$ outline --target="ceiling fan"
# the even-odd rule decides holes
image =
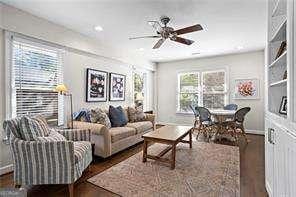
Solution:
[[[152,26],[156,31],[156,35],[148,36],[133,37],[129,38],[130,40],[146,38],[160,38],[156,44],[154,45],[153,49],[157,49],[163,44],[166,39],[169,39],[176,42],[188,45],[190,45],[195,41],[179,37],[179,35],[180,35],[189,33],[197,31],[203,30],[202,26],[199,24],[187,27],[181,29],[175,30],[171,27],[167,26],[170,20],[170,18],[166,16],[161,16],[163,17],[160,17],[160,22],[159,22],[157,21],[148,21],[148,24]],[[163,25],[162,27],[160,23],[164,24]]]

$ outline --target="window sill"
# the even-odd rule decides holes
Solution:
[[[181,115],[190,116],[194,115],[193,112],[182,112],[178,111],[177,110],[176,115]]]

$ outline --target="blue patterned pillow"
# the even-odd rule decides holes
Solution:
[[[112,127],[120,127],[126,125],[128,121],[124,112],[123,108],[120,106],[116,108],[110,105],[109,108],[109,116],[111,123]]]

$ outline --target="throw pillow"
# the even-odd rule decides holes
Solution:
[[[107,128],[111,128],[111,123],[109,118],[107,114],[101,109],[97,108],[98,109],[92,109],[90,112],[90,119],[92,123],[97,123],[105,125]]]
[[[146,116],[144,112],[143,111],[142,107],[128,107],[129,121],[132,122],[142,121],[145,120]]]
[[[37,117],[35,117],[23,116],[20,121],[20,130],[21,130],[20,134],[22,139],[25,140],[29,141],[36,140],[37,137],[43,137],[48,136],[49,132],[49,128],[48,127],[43,120]]]
[[[123,108],[120,106],[116,108],[112,106],[109,106],[109,116],[111,123],[112,127],[120,127],[126,125],[128,121],[124,112]]]

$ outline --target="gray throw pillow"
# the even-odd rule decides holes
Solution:
[[[142,121],[145,120],[146,116],[144,112],[143,111],[142,107],[128,107],[129,121],[132,122]]]
[[[90,112],[90,119],[92,123],[97,123],[105,125],[107,128],[111,128],[111,123],[109,118],[107,114],[101,109],[97,108],[98,109],[92,109]]]

